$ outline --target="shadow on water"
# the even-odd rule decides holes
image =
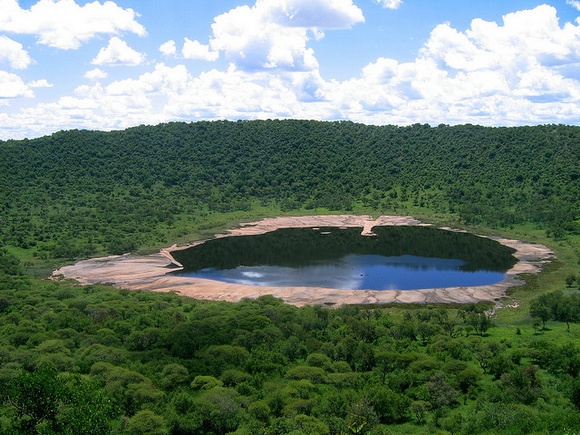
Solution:
[[[485,285],[500,282],[505,278],[505,274],[517,261],[511,254],[515,251],[495,241],[470,234],[441,230],[428,227],[394,226],[372,228],[376,236],[360,236],[361,228],[303,228],[281,229],[261,235],[228,237],[211,240],[189,249],[173,252],[175,259],[184,265],[184,269],[171,273],[245,284],[271,286],[296,286],[383,290]]]

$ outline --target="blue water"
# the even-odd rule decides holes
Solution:
[[[342,289],[401,290],[447,287],[476,286],[494,284],[505,279],[505,273],[484,270],[472,271],[460,270],[466,263],[461,260],[422,257],[411,255],[394,256],[368,255],[359,255],[351,254],[336,260],[325,260],[311,261],[299,267],[269,266],[241,266],[231,269],[207,268],[189,272],[180,272],[181,276],[189,276],[249,285],[282,287],[287,286],[320,287]]]

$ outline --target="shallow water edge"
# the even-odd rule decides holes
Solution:
[[[187,276],[248,285],[284,287],[291,286],[370,290],[403,290],[458,286],[478,286],[495,284],[505,279],[505,273],[518,261],[511,254],[515,251],[488,238],[479,237],[470,233],[448,231],[426,226],[373,226],[374,237],[362,236],[360,227],[344,228],[330,227],[284,228],[258,235],[242,236],[213,239],[185,250],[173,251],[172,255],[185,267],[172,273],[181,276]]]
[[[198,278],[173,276],[169,272],[180,266],[171,255],[173,251],[187,248],[205,242],[200,241],[188,246],[166,248],[154,255],[138,256],[129,254],[85,260],[53,271],[53,277],[73,279],[82,284],[108,283],[118,288],[167,292],[174,291],[182,295],[205,300],[218,300],[236,302],[246,297],[255,298],[264,295],[272,295],[294,305],[318,305],[333,306],[343,304],[429,303],[467,303],[496,300],[504,296],[507,289],[523,283],[518,275],[540,272],[544,264],[554,258],[554,253],[547,246],[502,238],[488,237],[515,250],[514,256],[519,260],[507,273],[504,281],[491,285],[467,287],[454,287],[411,290],[346,290],[318,287],[270,287],[233,284]],[[260,221],[243,224],[227,233],[215,237],[230,237],[240,235],[262,234],[280,228],[325,227],[360,227],[362,235],[371,234],[373,226],[406,225],[427,225],[410,216],[382,216],[375,220],[368,216],[339,215],[269,218]],[[449,231],[457,231],[450,228],[440,228]]]

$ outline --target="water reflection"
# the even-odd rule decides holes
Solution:
[[[380,227],[374,229],[377,237],[362,237],[358,228],[283,229],[257,236],[245,236],[216,239],[186,250],[174,252],[177,260],[184,264],[185,270],[174,273],[241,284],[268,286],[300,286],[345,289],[401,290],[440,287],[473,286],[497,283],[505,278],[505,273],[517,260],[510,254],[514,251],[491,240],[464,233],[457,233],[422,227]]]

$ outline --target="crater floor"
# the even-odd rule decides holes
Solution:
[[[495,300],[504,296],[507,289],[523,283],[518,275],[540,272],[543,264],[555,257],[554,253],[546,246],[501,238],[492,238],[501,244],[516,249],[514,256],[519,260],[506,274],[506,279],[498,284],[473,287],[455,287],[412,290],[348,290],[314,287],[268,287],[233,284],[199,278],[176,276],[167,273],[180,266],[171,255],[174,250],[185,249],[204,242],[200,241],[187,246],[165,248],[156,254],[141,256],[129,254],[85,260],[53,271],[53,278],[74,279],[83,285],[101,283],[106,283],[118,288],[167,292],[174,291],[182,295],[199,299],[237,302],[244,298],[256,298],[263,295],[272,295],[296,306],[316,305],[411,303],[466,303]],[[409,216],[382,216],[374,220],[370,216],[340,215],[267,218],[258,222],[242,223],[239,227],[217,237],[226,237],[261,234],[281,228],[322,227],[361,227],[361,235],[372,235],[373,226],[404,225],[427,225]],[[441,228],[450,231],[457,231],[449,228]]]

